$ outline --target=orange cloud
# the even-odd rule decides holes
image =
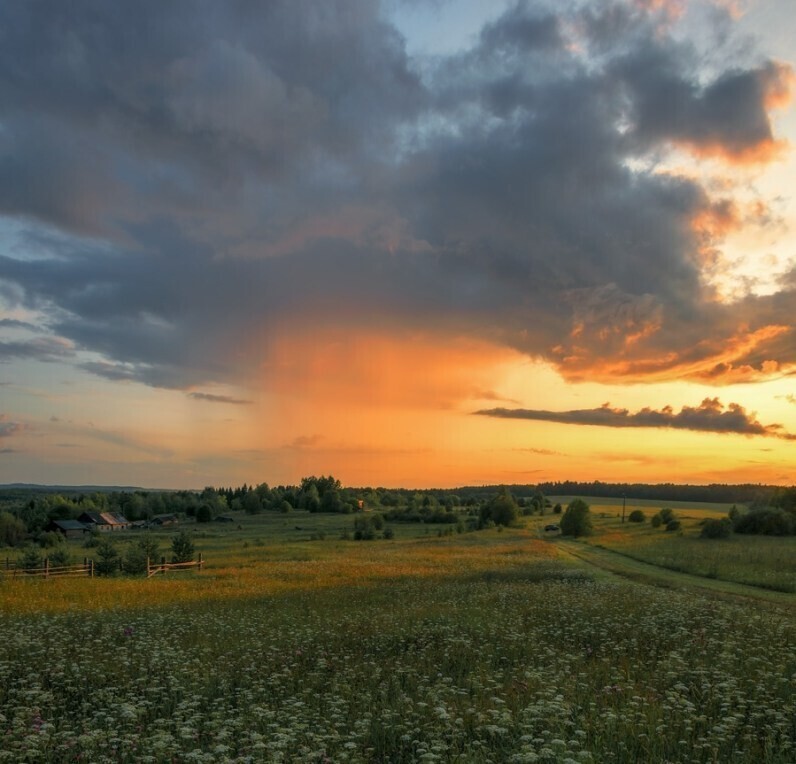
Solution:
[[[755,166],[769,163],[782,159],[789,149],[790,145],[787,140],[768,137],[754,144],[738,146],[726,144],[718,140],[711,142],[694,142],[682,140],[673,141],[676,145],[686,150],[698,159],[717,159],[734,166]]]
[[[580,348],[581,354],[569,354],[560,359],[558,369],[568,381],[628,382],[657,382],[681,379],[692,379],[719,385],[741,382],[757,381],[788,372],[794,366],[764,359],[756,366],[745,361],[750,354],[763,351],[767,343],[782,337],[791,331],[790,327],[781,325],[768,325],[754,331],[742,328],[729,339],[700,341],[684,350],[668,352],[652,347],[641,350],[646,356],[612,358],[597,354],[594,347]]]

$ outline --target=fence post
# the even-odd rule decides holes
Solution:
[[[49,558],[45,556],[44,561],[44,575],[45,579],[48,578],[49,574],[49,569],[50,565]]]
[[[146,571],[147,579],[150,575],[150,559],[149,554],[146,559]]]
[[[201,551],[198,555],[198,568],[200,572],[201,572],[203,564],[203,559]]]
[[[89,559],[89,577],[93,578],[94,576],[94,563],[93,559]]]

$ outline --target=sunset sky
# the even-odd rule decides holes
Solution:
[[[332,473],[346,484],[421,487],[562,480],[795,483],[796,475],[796,20],[792,0],[276,0],[272,2],[35,0],[0,4],[0,482],[137,485],[162,488],[295,482],[304,475]]]

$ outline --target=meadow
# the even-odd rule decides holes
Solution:
[[[593,505],[591,510],[595,515],[595,533],[587,541],[631,558],[673,570],[709,578],[735,582],[785,592],[796,593],[796,540],[792,537],[782,537],[747,535],[734,535],[725,539],[700,539],[701,523],[706,517],[726,517],[729,506],[668,503],[683,527],[675,533],[666,532],[663,528],[651,528],[650,518],[661,508],[661,504],[635,502],[626,506],[626,516],[634,509],[643,509],[647,521],[639,524],[621,521],[621,501],[617,503]]]
[[[674,591],[638,584],[563,559],[554,542],[540,538],[538,517],[522,528],[441,535],[439,526],[395,525],[395,538],[370,541],[344,540],[352,517],[299,514],[240,517],[240,525],[196,527],[195,543],[209,563],[206,571],[149,579],[23,580],[0,576],[0,761],[17,762],[557,762],[792,762],[796,757],[796,614],[793,607],[715,600],[694,591]],[[159,531],[164,550],[172,532]]]

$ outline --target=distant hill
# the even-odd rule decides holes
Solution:
[[[24,483],[12,483],[8,484],[0,484],[0,493],[16,491],[32,491],[40,493],[98,493],[129,492],[149,490],[154,491],[160,491],[164,489],[146,489],[134,486],[111,486],[89,485],[55,485]]]

